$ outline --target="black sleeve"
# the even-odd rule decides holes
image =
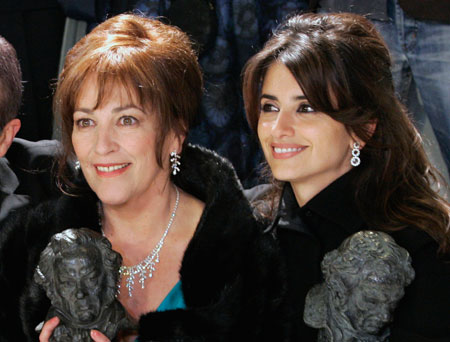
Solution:
[[[50,201],[33,208],[22,208],[9,216],[0,229],[0,337],[0,341],[35,341],[37,336],[34,330],[37,324],[44,320],[49,307],[49,300],[45,303],[40,300],[34,306],[31,300],[25,300],[29,293],[31,281],[42,250],[47,244],[51,235],[55,234],[53,221],[54,217],[53,213],[56,207],[56,201]],[[46,299],[45,293],[42,298]]]
[[[399,304],[399,306],[394,315],[394,320],[391,332],[391,337],[390,341],[397,342],[433,341],[438,342],[450,341],[450,257],[440,256],[437,253],[437,247],[434,242],[430,242],[419,250],[411,253],[412,261],[412,265],[416,273],[415,278],[411,284],[405,289],[405,295]]]
[[[0,341],[25,341],[19,311],[19,301],[27,280],[27,271],[30,267],[28,264],[29,256],[28,249],[25,242],[26,236],[27,216],[23,214],[25,210],[23,208],[11,216],[1,229],[0,234],[0,333]]]
[[[257,340],[262,341],[283,341],[287,340],[287,324],[286,281],[286,269],[279,250],[279,246],[272,233],[266,233],[259,239],[259,243],[254,244],[254,250],[252,254],[254,259],[252,263],[248,266],[253,269],[253,277],[258,280],[252,284],[254,292],[253,303],[249,303],[249,311],[253,310],[257,308],[262,311],[261,320],[256,323],[262,328]],[[246,316],[251,315],[250,311]],[[251,274],[252,270],[247,270]]]

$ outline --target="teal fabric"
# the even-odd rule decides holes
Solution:
[[[172,289],[164,299],[159,306],[156,311],[158,312],[170,310],[181,309],[185,309],[186,307],[183,294],[182,292],[181,281],[178,281],[174,286]],[[139,337],[135,339],[135,342],[139,342]]]
[[[178,281],[177,283],[168,294],[164,299],[157,309],[156,311],[158,312],[170,310],[181,309],[185,309],[186,307],[183,294],[181,285],[181,281]]]

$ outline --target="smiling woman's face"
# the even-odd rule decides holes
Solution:
[[[168,158],[171,151],[180,150],[178,141],[172,132],[167,136],[162,152],[163,157],[167,155],[167,160],[163,160],[166,167],[162,168],[157,164],[155,153],[155,144],[158,127],[157,117],[152,113],[147,112],[139,103],[135,97],[130,95],[122,85],[112,85],[107,98],[103,100],[100,106],[96,107],[98,90],[95,78],[90,78],[85,82],[75,107],[73,116],[74,122],[72,137],[72,143],[86,180],[103,204],[115,206],[120,206],[132,203],[146,202],[151,193],[150,189],[153,185],[160,189],[166,184],[169,178]]]
[[[268,69],[265,76],[261,93],[260,106],[260,114],[258,124],[258,136],[265,156],[275,178],[279,180],[291,182],[294,187],[306,184],[312,186],[320,191],[337,178],[350,170],[351,149],[354,141],[343,124],[333,119],[327,114],[316,111],[312,108],[294,77],[287,67],[280,63],[273,63]]]

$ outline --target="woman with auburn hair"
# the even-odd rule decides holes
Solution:
[[[339,14],[308,14],[292,16],[279,26],[262,50],[249,60],[244,70],[243,93],[249,124],[257,134],[274,181],[272,186],[260,186],[249,191],[248,195],[262,216],[273,220],[269,228],[277,237],[287,265],[288,277],[288,298],[293,341],[315,341],[316,332],[304,324],[302,319],[306,294],[311,287],[321,281],[320,264],[324,254],[338,247],[344,239],[358,231],[368,229],[387,232],[410,253],[416,276],[394,313],[390,341],[445,341],[450,337],[450,290],[450,266],[449,203],[432,188],[438,185],[438,176],[425,154],[420,137],[394,92],[389,52],[381,37],[370,22],[361,16],[343,13]]]
[[[185,139],[198,110],[202,91],[202,78],[197,59],[186,34],[174,27],[135,15],[124,14],[112,18],[101,24],[74,46],[68,55],[57,85],[54,101],[55,113],[61,116],[63,151],[59,165],[59,176],[66,194],[56,201],[45,203],[27,212],[20,212],[1,230],[0,249],[0,341],[37,341],[39,333],[35,331],[46,318],[50,303],[43,290],[30,281],[42,251],[54,234],[69,228],[87,227],[103,234],[122,257],[118,298],[137,327],[135,331],[123,332],[118,340],[161,341],[210,340],[219,341],[277,339],[276,323],[282,287],[278,274],[278,261],[274,241],[262,234],[231,164],[211,151],[187,144]],[[77,284],[63,284],[65,290],[76,291],[71,297],[78,299],[72,306],[82,311],[90,304],[86,300],[89,289]],[[54,329],[64,317],[52,317],[44,324],[39,337],[40,341],[48,341]],[[77,179],[72,180],[68,166],[74,162],[80,171]],[[109,341],[101,332],[91,330],[93,341]]]

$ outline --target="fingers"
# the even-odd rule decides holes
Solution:
[[[91,338],[96,342],[110,342],[110,341],[107,337],[97,330],[91,330]]]
[[[52,318],[45,323],[40,334],[39,339],[40,342],[48,342],[51,335],[56,327],[59,323],[60,322],[59,318],[55,316],[55,317]]]
[[[50,337],[60,321],[58,317],[55,316],[46,322],[43,327],[39,337],[39,341],[42,342],[48,342]],[[111,342],[107,337],[100,332],[96,330],[91,330],[91,335],[92,339],[96,342]]]

